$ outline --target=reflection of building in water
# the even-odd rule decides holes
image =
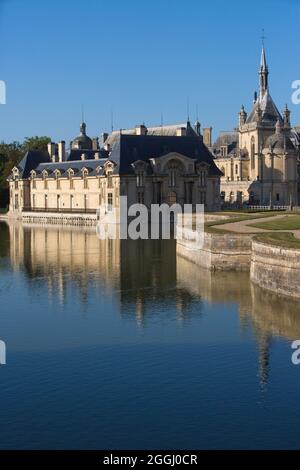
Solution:
[[[299,301],[293,299],[280,297],[273,293],[266,291],[251,283],[247,273],[221,272],[212,272],[201,268],[178,255],[177,260],[177,285],[209,302],[220,302],[226,304],[231,302],[236,303],[239,312],[242,329],[248,324],[252,324],[258,345],[259,374],[262,387],[266,384],[268,378],[270,349],[272,337],[281,336],[291,341],[300,337],[300,326]]]
[[[15,223],[9,225],[10,235],[10,251],[11,259],[14,269],[26,269],[27,278],[37,281],[32,287],[39,285],[43,278],[47,280],[49,295],[58,293],[62,303],[65,297],[67,286],[70,280],[75,285],[82,302],[87,302],[88,290],[93,284],[99,285],[106,290],[118,289],[120,257],[119,244],[113,244],[113,240],[99,240],[95,234],[95,229],[89,228],[72,228],[51,226],[47,227],[39,225],[33,226]]]
[[[188,306],[192,300],[191,295],[185,290],[178,290],[176,287],[176,245],[174,240],[141,240],[135,241],[131,240],[121,241],[121,259],[120,280],[122,289],[121,292],[121,307],[123,315],[130,315],[131,312],[135,311],[139,323],[142,324],[147,316],[162,314],[166,310],[165,305],[169,310],[177,312],[177,319],[183,319]]]
[[[88,304],[90,289],[95,288],[99,298],[104,291],[113,293],[113,299],[120,303],[120,312],[123,316],[134,315],[139,324],[143,324],[145,317],[155,314],[163,310],[163,303],[180,319],[184,319],[187,307],[191,301],[191,296],[186,290],[176,291],[176,249],[174,240],[113,240],[109,239],[101,240],[96,236],[95,228],[90,227],[47,226],[27,224],[21,224],[17,222],[9,224],[11,261],[14,269],[25,269],[27,280],[32,281],[30,287],[37,289],[46,282],[50,298],[57,296],[63,304],[69,291],[72,295],[72,301],[76,301],[77,296],[83,304]]]

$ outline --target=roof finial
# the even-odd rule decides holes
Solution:
[[[190,111],[189,106],[190,108],[189,103],[189,97],[187,97],[187,123],[191,122],[190,121]]]

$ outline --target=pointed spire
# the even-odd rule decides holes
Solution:
[[[262,99],[265,94],[268,90],[268,77],[269,73],[266,58],[264,43],[263,43],[262,47],[261,58],[259,74],[260,80],[260,98]]]

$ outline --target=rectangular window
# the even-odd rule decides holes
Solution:
[[[74,182],[72,177],[70,177],[70,190],[73,190],[74,188]]]
[[[206,184],[206,173],[205,171],[201,171],[199,177],[199,179],[200,187],[204,187]]]
[[[113,197],[112,193],[108,193],[107,198],[107,210],[108,212],[112,212],[113,208]]]
[[[18,187],[18,182],[19,181],[15,180],[15,188],[17,191]]]
[[[86,177],[84,177],[84,189],[88,189],[88,181]]]
[[[137,175],[137,187],[143,187],[144,185],[144,176],[143,172],[139,172]]]
[[[139,204],[144,204],[144,192],[138,192],[137,196],[137,200]]]
[[[107,180],[107,186],[108,188],[112,188],[113,187],[112,176],[110,175],[108,175]]]

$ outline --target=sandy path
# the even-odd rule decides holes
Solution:
[[[263,229],[255,227],[251,227],[250,224],[256,223],[258,222],[278,220],[287,216],[286,214],[280,214],[282,215],[277,215],[265,218],[255,218],[248,220],[237,222],[228,223],[214,226],[214,229],[226,230],[238,233],[248,234],[253,233],[257,233],[270,232],[270,230]],[[296,238],[300,238],[300,230],[279,230],[282,232],[289,232],[294,234]],[[278,232],[277,230],[273,232]]]

